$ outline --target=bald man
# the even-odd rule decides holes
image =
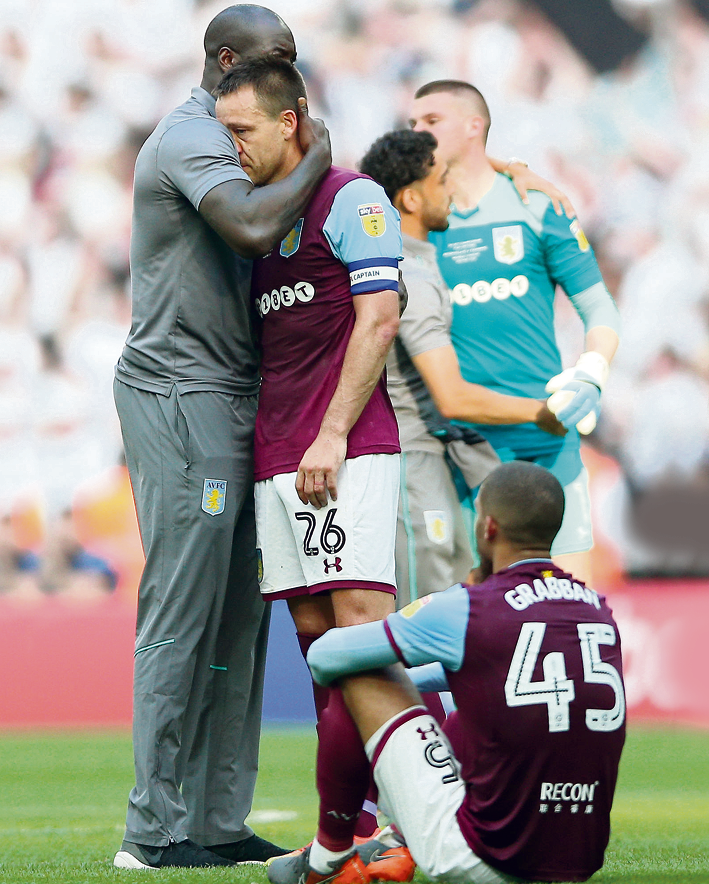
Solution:
[[[268,617],[258,589],[253,491],[253,435],[259,384],[257,343],[249,321],[250,259],[268,253],[294,227],[331,163],[328,133],[322,123],[309,119],[303,103],[299,111],[299,140],[304,156],[297,168],[276,183],[256,188],[243,170],[230,133],[216,120],[213,90],[223,73],[241,60],[268,55],[295,62],[296,48],[287,24],[267,8],[245,4],[227,8],[213,19],[205,34],[205,65],[202,81],[185,103],[166,116],[147,140],[136,162],[131,258],[133,309],[132,327],[117,368],[114,389],[146,559],[139,590],[134,677],[134,748],[136,784],[130,794],[124,841],[113,862],[119,868],[199,867],[265,860],[284,851],[255,835],[244,821],[250,810],[256,774]]]
[[[473,884],[500,884],[512,881],[584,881],[601,867],[610,832],[609,819],[625,732],[625,701],[618,630],[604,598],[553,564],[549,550],[563,518],[564,496],[560,482],[542,466],[517,461],[498,467],[483,481],[478,498],[477,543],[486,580],[476,586],[458,585],[418,600],[381,622],[334,629],[312,645],[307,658],[316,683],[327,686],[338,680],[371,762],[381,807],[395,824],[379,836],[379,846],[367,845],[330,869],[327,880],[335,884],[376,875],[377,866],[399,861],[407,844],[416,862],[429,878]],[[297,884],[309,870],[308,848],[298,855],[273,859],[267,876],[273,884]],[[457,708],[441,729],[423,706],[414,683],[423,690],[451,689]],[[413,683],[400,664],[412,666]],[[310,872],[308,884],[324,880]]]

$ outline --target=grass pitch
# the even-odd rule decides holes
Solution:
[[[128,733],[36,733],[0,735],[0,882],[11,884],[122,882],[144,882],[155,873],[162,882],[237,882],[265,884],[267,878],[261,868],[198,870],[163,870],[158,873],[113,870],[111,860],[121,840],[127,794],[132,784],[132,753]],[[613,814],[613,832],[604,868],[591,879],[594,884],[709,884],[709,732],[633,727],[628,736]],[[314,733],[312,728],[267,729],[263,736],[260,775],[251,823],[260,835],[281,844],[296,847],[310,840],[315,830]],[[415,884],[426,881],[418,872]]]

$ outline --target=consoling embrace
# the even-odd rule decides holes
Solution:
[[[585,880],[602,864],[625,721],[619,641],[609,608],[589,588],[572,600],[556,590],[573,578],[551,561],[551,545],[564,518],[564,487],[545,467],[517,461],[496,468],[493,455],[476,501],[477,585],[467,585],[467,572],[395,614],[397,523],[403,477],[398,414],[392,405],[383,368],[402,331],[400,312],[407,273],[406,218],[425,218],[426,198],[398,200],[387,181],[332,165],[328,133],[321,121],[310,118],[292,32],[278,16],[261,6],[239,5],[224,10],[206,28],[204,78],[185,103],[162,119],[143,147],[136,163],[131,259],[134,322],[116,371],[115,392],[146,560],[140,587],[135,651],[133,736],[136,784],[130,794],[124,841],[113,863],[120,868],[202,867],[267,862],[273,884],[411,879],[416,862],[428,876],[464,881]],[[269,601],[286,599],[311,670],[319,736],[316,773],[320,805],[317,835],[309,848],[292,853],[259,837],[246,825],[256,777]],[[588,372],[589,359],[558,385],[568,396],[546,406],[544,390],[510,403],[500,423],[535,421],[550,438],[560,438],[597,407],[602,381]],[[543,783],[601,783],[585,806],[540,801]],[[505,601],[522,584],[537,594],[533,617]],[[454,160],[438,158],[429,135],[421,182],[433,168],[441,179]],[[451,689],[458,709],[444,721],[435,692]],[[375,833],[375,807],[390,818],[387,827]],[[486,413],[467,410],[462,419],[484,425]],[[521,187],[540,181],[520,165]],[[438,208],[454,194],[442,181]],[[493,732],[501,741],[495,754],[488,751]]]

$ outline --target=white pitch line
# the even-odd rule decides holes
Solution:
[[[49,826],[37,827],[14,827],[10,828],[0,827],[0,836],[7,835],[37,835],[58,834],[62,835],[69,834],[85,834],[103,831],[123,831],[125,826],[116,824],[105,824],[107,825],[85,826],[73,826],[53,827]]]
[[[121,824],[104,824],[106,825],[78,826],[4,827],[0,826],[0,836],[27,835],[59,835],[86,834],[104,831],[123,831],[125,827]],[[253,811],[248,818],[248,823],[265,824],[291,821],[297,819],[299,813],[289,810],[264,809]]]
[[[292,821],[298,817],[298,813],[294,811],[285,811],[270,809],[253,811],[247,819],[250,824],[251,822],[264,824],[268,823]]]

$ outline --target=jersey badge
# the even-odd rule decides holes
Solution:
[[[437,544],[443,544],[447,542],[449,538],[449,525],[447,520],[445,511],[423,511],[427,535],[431,542]]]
[[[227,491],[227,481],[218,479],[204,479],[202,502],[201,507],[204,512],[212,516],[216,516],[220,514],[224,511]]]
[[[432,600],[433,596],[429,594],[412,602],[401,609],[399,612],[403,617],[410,618],[418,611]]]
[[[299,248],[304,221],[304,218],[300,218],[297,222],[295,226],[282,241],[279,252],[281,256],[287,258],[293,255]]]
[[[263,580],[264,573],[262,552],[261,548],[256,548],[257,566],[257,579],[259,584],[261,584]]]
[[[577,219],[574,219],[569,226],[571,232],[577,240],[579,247],[582,252],[586,252],[590,249],[590,245]]]
[[[383,235],[386,230],[386,221],[383,206],[379,204],[358,205],[358,212],[363,229],[366,234],[371,237],[377,237]]]
[[[522,225],[513,225],[513,226],[494,228],[492,230],[494,253],[496,260],[507,265],[519,262],[524,256],[524,243]]]

